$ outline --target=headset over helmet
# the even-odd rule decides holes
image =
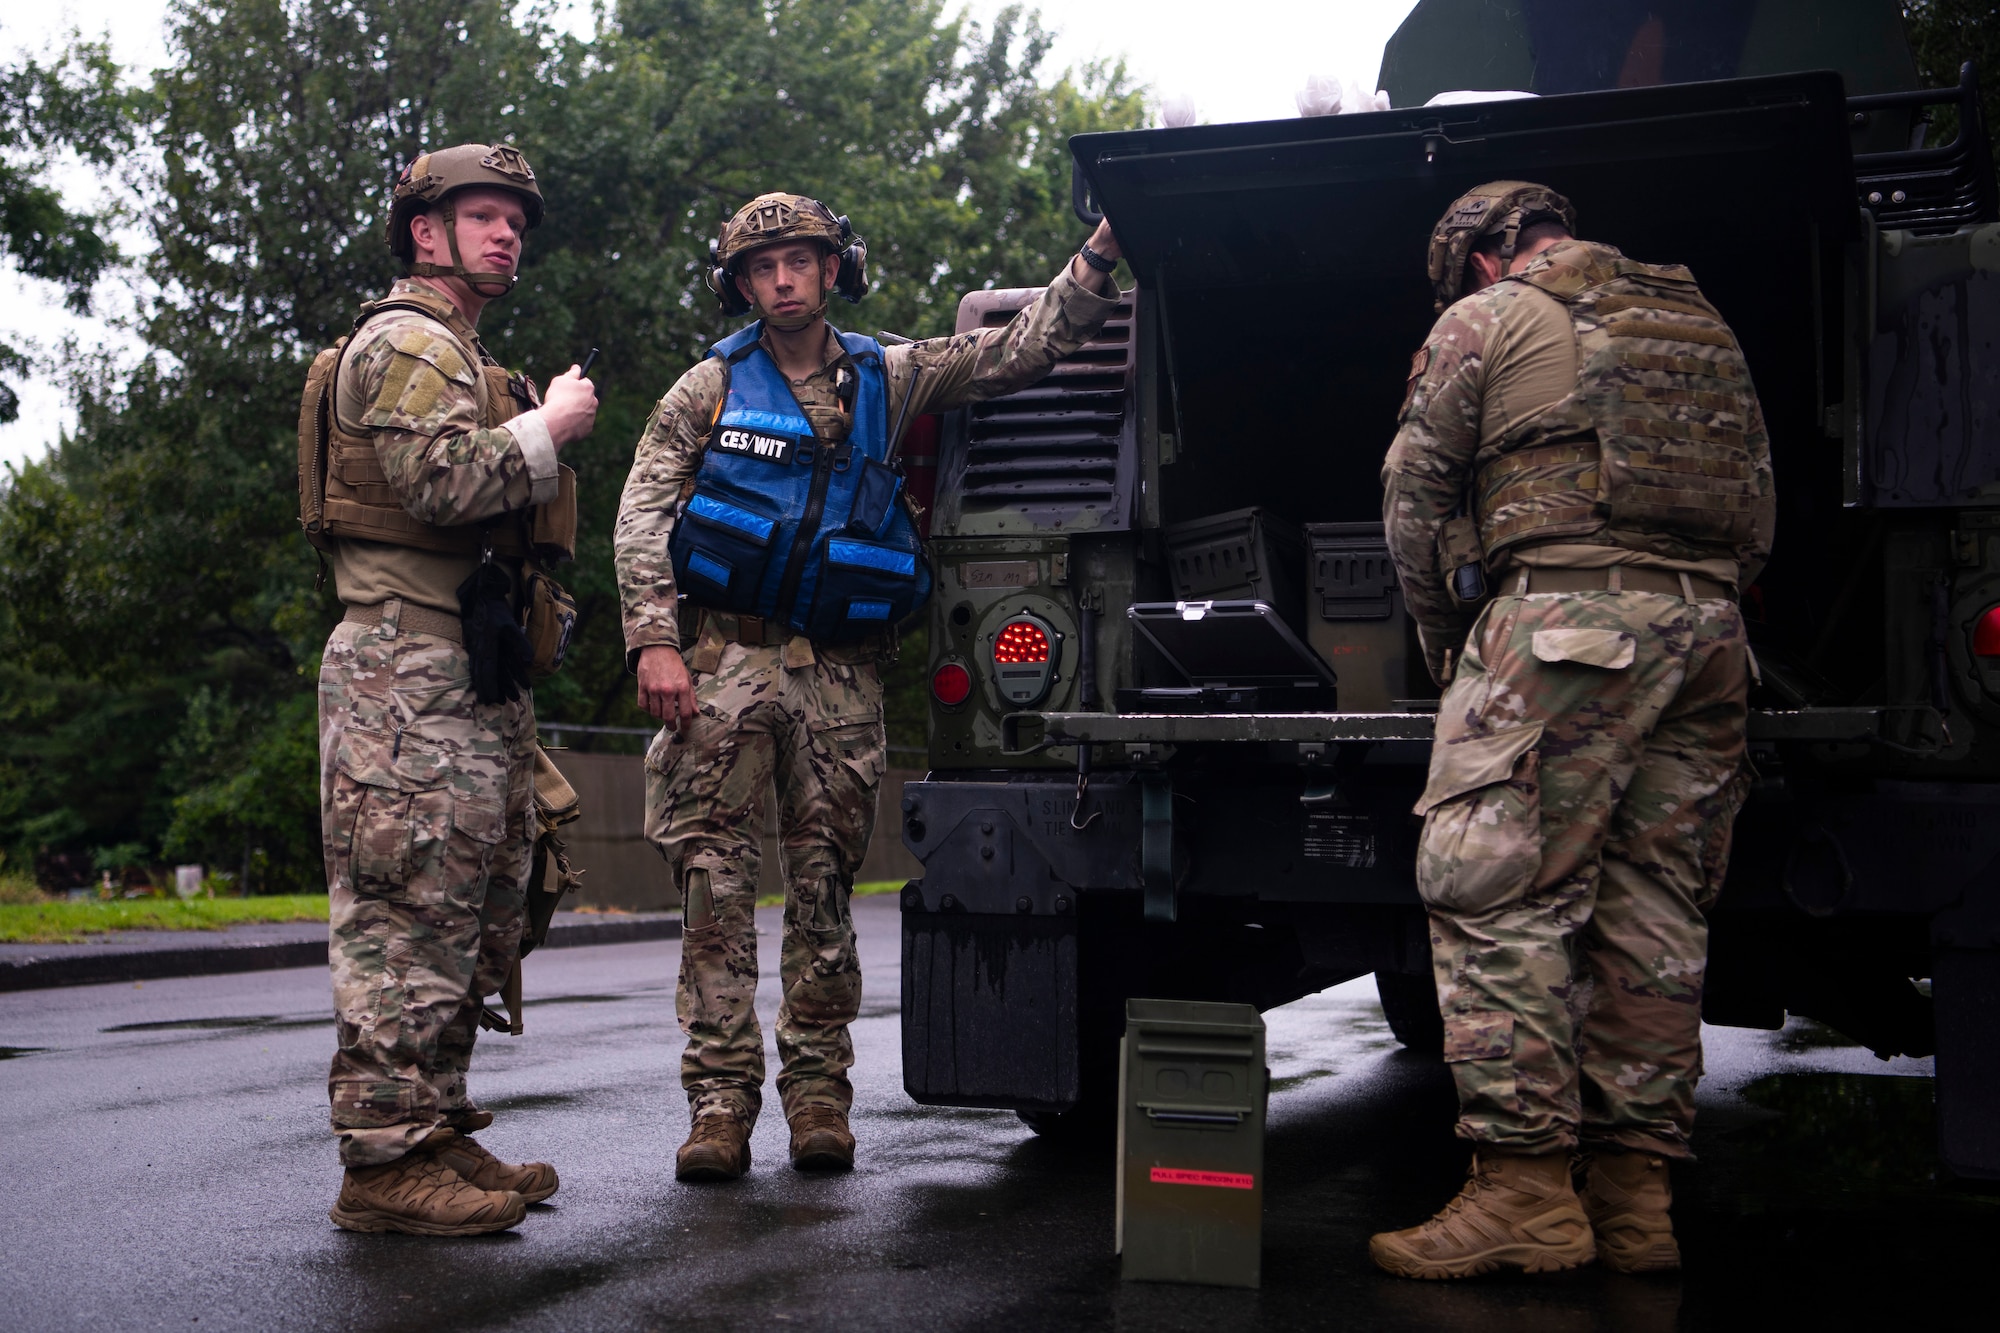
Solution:
[[[1497,234],[1503,236],[1502,265],[1514,257],[1518,236],[1523,228],[1538,221],[1559,221],[1573,233],[1576,227],[1576,211],[1568,199],[1548,187],[1524,181],[1503,180],[1484,183],[1456,199],[1433,230],[1429,245],[1428,274],[1435,292],[1438,312],[1458,299],[1463,290],[1466,264],[1471,250],[1482,237]]]
[[[471,187],[503,189],[520,195],[526,210],[526,226],[532,230],[542,222],[544,207],[534,172],[522,153],[511,145],[464,144],[420,155],[406,167],[396,181],[387,230],[388,245],[412,277],[459,277],[484,296],[502,295],[517,281],[517,275],[471,272],[463,263],[459,252],[453,194]],[[441,213],[452,261],[449,266],[416,262],[410,219],[434,209]],[[486,292],[486,287],[499,287],[499,292]]]
[[[866,269],[867,247],[845,216],[836,216],[825,204],[805,196],[772,191],[749,201],[730,218],[711,247],[711,265],[706,279],[726,315],[742,316],[753,308],[736,284],[744,255],[768,245],[801,240],[815,242],[841,259],[834,288],[849,302],[858,302],[869,290]],[[818,305],[796,322],[800,328],[825,312],[825,292],[820,293]]]

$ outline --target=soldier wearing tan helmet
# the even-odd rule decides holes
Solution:
[[[321,785],[338,1047],[329,1080],[333,1127],[346,1173],[331,1217],[346,1229],[460,1236],[509,1228],[558,1185],[551,1166],[504,1164],[471,1137],[493,1120],[470,1096],[466,1076],[486,997],[501,989],[520,953],[530,856],[534,721],[522,601],[574,547],[575,478],[557,454],[592,430],[596,395],[573,366],[539,401],[532,382],[495,364],[475,331],[482,308],[516,282],[525,233],[542,220],[542,197],[528,161],[512,146],[469,144],[420,155],[395,184],[387,242],[410,274],[361,310],[352,334],[314,360],[300,414],[301,524],[330,566],[347,613],[326,644],[320,682]]]
[[[866,291],[866,247],[846,219],[809,197],[770,193],[750,201],[728,221],[714,247],[710,285],[728,315],[756,315],[665,394],[638,445],[614,534],[628,657],[637,673],[639,705],[666,724],[648,753],[648,834],[669,862],[686,906],[677,1011],[688,1040],[681,1068],[693,1126],[676,1162],[682,1180],[735,1179],[749,1166],[749,1135],[761,1108],[765,1062],[754,1002],[757,974],[754,904],[772,790],[785,889],[777,1087],[789,1125],[791,1162],[802,1170],[852,1166],[850,1035],[862,988],[848,896],[873,828],[877,788],[886,760],[879,664],[895,649],[895,625],[921,608],[931,582],[895,457],[899,434],[913,417],[1024,388],[1095,334],[1119,296],[1109,274],[1120,251],[1106,224],[1008,326],[885,348],[873,338],[837,331],[824,318],[832,294],[857,302]]]
[[[1708,910],[1722,885],[1733,818],[1746,790],[1745,727],[1751,661],[1737,599],[1771,551],[1775,500],[1767,435],[1747,364],[1732,332],[1684,267],[1642,265],[1604,244],[1576,239],[1569,201],[1542,185],[1500,180],[1461,197],[1434,230],[1428,264],[1441,316],[1413,364],[1397,433],[1383,470],[1388,541],[1433,674],[1445,688],[1422,814],[1417,886],[1430,914],[1435,976],[1461,1112],[1457,1134],[1476,1145],[1474,1169],[1460,1196],[1426,1224],[1372,1238],[1375,1262],[1402,1277],[1451,1279],[1509,1266],[1542,1273],[1596,1260],[1620,1272],[1678,1268],[1666,1163],[1689,1156]],[[1581,1195],[1570,1183],[1573,1152],[1589,1162]]]

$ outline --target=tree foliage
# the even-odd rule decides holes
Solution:
[[[93,866],[117,848],[252,867],[264,887],[312,884],[318,875],[313,685],[320,645],[340,612],[296,526],[294,462],[297,395],[310,354],[347,331],[356,307],[395,275],[381,229],[393,174],[424,148],[471,140],[514,142],[530,157],[548,201],[548,221],[530,237],[517,293],[487,311],[481,333],[498,358],[545,380],[597,345],[602,404],[594,437],[564,452],[581,476],[580,559],[563,574],[582,607],[570,668],[536,693],[542,716],[576,723],[639,723],[625,671],[609,537],[619,491],[650,405],[728,326],[700,282],[710,237],[740,201],[769,188],[809,192],[848,214],[870,242],[875,291],[844,322],[921,337],[948,331],[962,290],[1044,282],[1082,236],[1068,208],[1067,135],[1140,123],[1144,104],[1117,66],[1046,76],[1048,37],[1034,17],[1009,9],[987,31],[947,18],[939,0],[621,0],[586,41],[490,0],[176,0],[170,63],[143,94],[121,93],[102,50],[77,46],[60,68],[7,71],[7,116],[18,86],[74,92],[68,125],[109,118],[92,141],[139,180],[141,217],[152,232],[144,332],[152,353],[133,375],[85,379],[76,435],[10,478],[0,503],[0,848]]]
[[[1959,83],[1961,67],[1967,60],[1976,63],[1981,114],[1990,137],[2000,136],[2000,0],[1905,0],[1903,8],[1909,40],[1922,84],[1927,87],[1949,87]],[[1931,142],[1949,142],[1958,132],[1957,112],[1943,108],[1934,114]],[[2000,168],[2000,139],[1995,142],[1996,168]]]
[[[88,312],[93,287],[116,258],[105,215],[68,208],[48,176],[55,153],[68,148],[93,166],[106,167],[133,145],[132,124],[140,100],[118,86],[117,71],[104,44],[77,42],[52,64],[31,60],[0,72],[0,258],[27,276],[57,284],[71,310]],[[27,354],[0,329],[0,375],[16,374],[29,368]],[[0,423],[18,416],[18,395],[0,378]]]

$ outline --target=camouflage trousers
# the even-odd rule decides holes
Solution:
[[[1740,615],[1734,603],[1639,592],[1501,596],[1485,607],[1442,703],[1428,786],[1417,810],[1424,817],[1417,885],[1429,911],[1434,969],[1465,1139],[1525,1152],[1558,1151],[1582,1142],[1615,1144],[1674,1157],[1687,1157],[1700,1055],[1700,1012],[1707,948],[1706,910],[1720,891],[1734,818],[1748,784],[1745,738],[1749,658]]]
[[[873,660],[847,664],[819,660],[792,670],[783,664],[783,649],[727,643],[716,671],[698,676],[698,714],[683,737],[663,730],[648,753],[648,836],[668,860],[683,896],[684,924],[676,1011],[687,1039],[681,1073],[693,1117],[727,1113],[753,1124],[761,1106],[766,1058],[754,1004],[758,972],[754,908],[771,797],[774,791],[785,903],[780,961],[781,1000],[775,1023],[781,1070],[776,1084],[787,1118],[811,1103],[850,1108],[853,1049],[848,1027],[859,1011],[861,980],[848,895],[872,833],[877,792],[886,760],[881,683]]]
[[[472,698],[466,652],[449,638],[397,628],[398,602],[377,627],[343,623],[327,641],[319,685],[322,822],[330,907],[330,955],[338,1045],[329,1076],[332,1122],[346,1166],[367,1166],[397,1159],[442,1124],[476,1129],[485,1119],[467,1093],[467,1074],[484,997],[497,992],[511,969],[521,937],[530,854],[534,721],[530,698],[488,707]]]

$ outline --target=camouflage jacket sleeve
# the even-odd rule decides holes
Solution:
[[[466,361],[455,340],[431,320],[417,316],[375,321],[364,327],[348,357],[342,375],[354,377],[358,400],[367,404],[359,424],[372,433],[384,474],[406,510],[422,521],[445,526],[476,522],[531,505],[538,497],[528,455],[509,427],[482,428],[478,396],[478,369]]]
[[[1093,338],[1119,302],[1119,295],[1104,296],[1075,281],[1067,263],[1037,298],[1006,325],[889,348],[886,357],[891,424],[901,417],[906,396],[914,392],[908,415],[938,411],[1011,393],[1041,379],[1054,364]]]
[[[1442,682],[1446,652],[1458,652],[1475,617],[1450,599],[1438,558],[1438,531],[1463,505],[1479,440],[1485,339],[1478,317],[1461,304],[1445,312],[1414,359],[1398,430],[1383,467],[1385,529],[1389,550],[1433,676]]]
[[[614,530],[615,571],[620,593],[628,667],[636,664],[636,654],[646,646],[680,644],[675,581],[668,547],[683,483],[697,472],[724,385],[721,363],[709,357],[684,374],[658,403],[640,439],[622,496]]]

